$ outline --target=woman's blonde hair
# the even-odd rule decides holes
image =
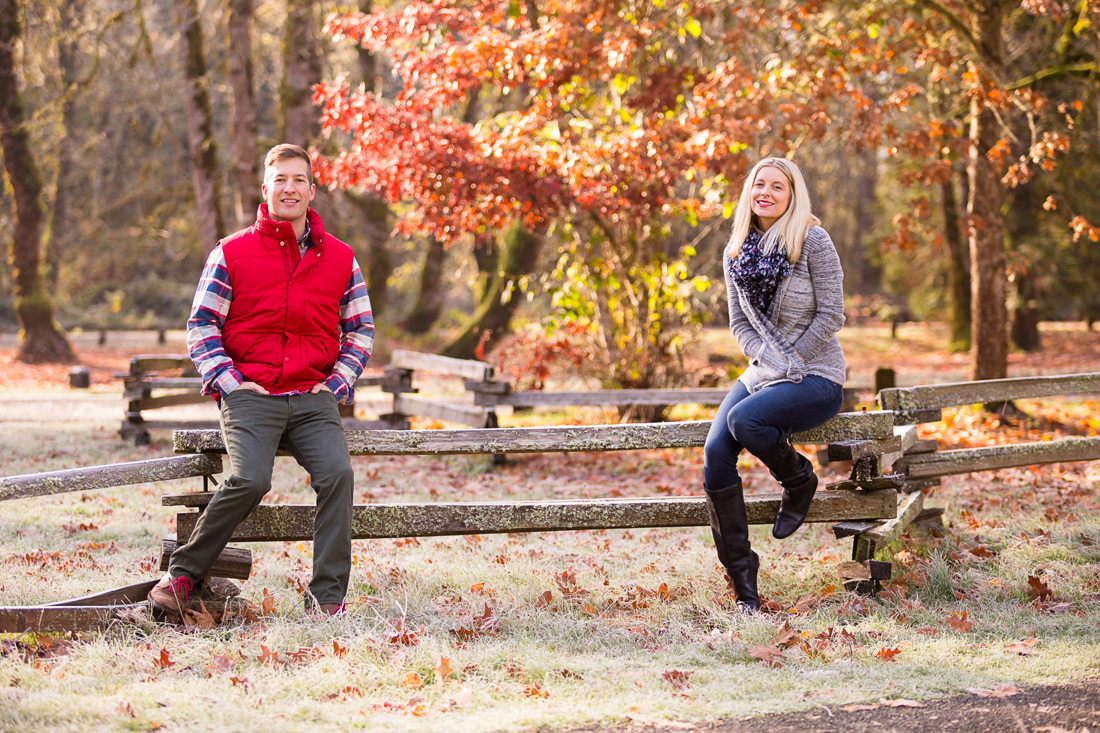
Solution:
[[[800,170],[796,164],[784,158],[769,157],[761,160],[753,167],[746,179],[735,212],[731,236],[724,253],[734,259],[738,256],[740,249],[749,233],[750,227],[760,230],[756,215],[751,210],[752,187],[760,170],[765,167],[773,167],[782,172],[788,180],[791,191],[790,203],[787,209],[762,236],[760,245],[765,254],[769,254],[777,247],[785,247],[789,261],[794,264],[800,257],[803,243],[811,226],[820,224],[820,220],[813,214],[808,189]]]

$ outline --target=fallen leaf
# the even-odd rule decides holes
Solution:
[[[968,611],[964,610],[960,612],[953,612],[947,616],[945,620],[947,624],[957,631],[962,632],[969,632],[973,627],[973,622],[968,620]]]
[[[882,704],[887,707],[910,708],[919,708],[927,706],[923,703],[907,699],[895,699],[893,700],[884,701]]]
[[[185,608],[183,612],[183,620],[185,628],[193,626],[203,630],[208,630],[216,628],[218,622],[213,615],[208,612],[203,601],[200,598],[200,609]]]
[[[672,669],[662,673],[661,677],[670,683],[676,690],[690,689],[689,677],[694,673],[692,671]]]
[[[212,673],[223,673],[231,671],[233,667],[232,663],[227,655],[215,654],[213,657],[213,663],[204,667]]]
[[[122,702],[116,706],[115,710],[128,716],[131,718],[135,718],[136,714],[135,710],[130,702]]]
[[[261,644],[261,655],[256,659],[266,666],[266,665],[274,663],[279,663],[278,652],[272,652],[263,644]]]
[[[541,688],[537,680],[524,688],[523,694],[528,697],[534,697],[549,698],[549,692]]]
[[[996,684],[989,689],[981,688],[966,688],[966,692],[983,697],[1008,697],[1013,696],[1022,692],[1018,687],[1012,684]]]
[[[774,668],[780,668],[785,657],[783,653],[773,646],[756,646],[748,649],[748,655],[752,658],[758,659],[768,666]]]
[[[170,655],[166,648],[161,648],[158,658],[154,659],[154,667],[157,669],[166,669],[174,665],[175,662],[170,661]]]
[[[275,610],[275,599],[274,594],[268,591],[265,587],[263,590],[263,600],[261,606],[261,615],[266,616],[274,614]]]
[[[1053,595],[1051,590],[1039,576],[1028,576],[1029,592],[1029,600],[1038,600],[1043,601],[1050,600]]]
[[[1034,648],[1040,641],[1036,638],[1032,637],[1027,639],[1022,640],[1006,645],[1005,651],[1016,653],[1023,656],[1031,655],[1035,653]]]
[[[433,669],[435,676],[435,680],[437,684],[441,684],[448,679],[453,670],[450,665],[449,658],[440,655]]]
[[[423,680],[420,674],[414,671],[410,671],[403,677],[403,684],[407,687],[414,689],[420,688],[423,684]]]
[[[347,653],[347,647],[341,647],[337,641],[333,641],[333,655],[338,658],[342,658],[346,657]]]
[[[900,647],[896,647],[892,649],[883,646],[876,654],[877,657],[885,661],[895,661],[895,658],[901,651]]]
[[[869,711],[878,709],[882,706],[874,704],[855,703],[842,706],[839,709],[846,712]]]
[[[541,594],[536,602],[535,607],[538,608],[543,608],[548,607],[551,602],[552,598],[552,592],[548,590]]]
[[[779,648],[789,648],[799,642],[799,633],[791,627],[788,620],[784,620],[783,625],[779,628],[773,641],[773,645]]]

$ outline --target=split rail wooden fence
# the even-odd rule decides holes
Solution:
[[[880,410],[841,414],[820,428],[793,436],[795,443],[825,443],[825,459],[853,462],[848,479],[824,486],[815,498],[807,521],[832,523],[837,538],[853,537],[853,561],[840,568],[853,585],[867,590],[889,574],[889,564],[870,560],[924,511],[924,492],[946,475],[1044,463],[1100,459],[1100,438],[1068,438],[1024,444],[939,451],[935,441],[919,440],[915,424],[938,420],[943,407],[1062,395],[1100,393],[1100,373],[887,389],[878,394]],[[448,502],[356,505],[353,510],[353,536],[357,539],[593,529],[702,526],[708,524],[703,497],[507,502]],[[348,443],[353,455],[417,455],[611,451],[702,447],[709,425],[708,420],[670,423],[438,430],[348,429]],[[173,437],[176,456],[148,461],[0,479],[0,500],[202,476],[204,490],[164,495],[162,504],[183,509],[177,516],[178,536],[162,540],[162,569],[177,541],[185,541],[211,496],[210,478],[221,471],[224,448],[219,431],[210,429],[178,430]],[[101,628],[118,613],[108,605],[79,599],[44,606],[0,609],[0,632]],[[312,505],[260,505],[235,531],[234,540],[251,542],[306,540],[312,538]],[[248,578],[251,566],[251,552],[228,547],[213,574],[223,577]],[[778,508],[779,493],[746,496],[750,523],[771,524]],[[118,588],[93,597],[129,603],[139,596]]]

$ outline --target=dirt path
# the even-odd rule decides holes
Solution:
[[[1003,697],[969,694],[923,701],[912,706],[897,707],[871,702],[842,709],[824,708],[800,714],[769,715],[743,720],[733,720],[696,724],[671,721],[630,723],[622,726],[575,729],[569,733],[652,733],[682,730],[703,733],[810,733],[840,731],[884,733],[926,731],[965,731],[969,733],[1005,733],[1016,732],[1077,733],[1100,732],[1100,679],[1089,679],[1073,685],[1037,687],[1014,692],[1010,689],[1002,690]]]

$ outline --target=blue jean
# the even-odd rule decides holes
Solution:
[[[744,448],[757,457],[775,447],[787,434],[807,430],[825,423],[839,412],[843,396],[842,386],[820,376],[809,375],[799,383],[783,382],[768,386],[753,394],[740,381],[736,382],[717,410],[704,446],[704,474],[705,488],[715,491],[740,483],[736,460]]]

